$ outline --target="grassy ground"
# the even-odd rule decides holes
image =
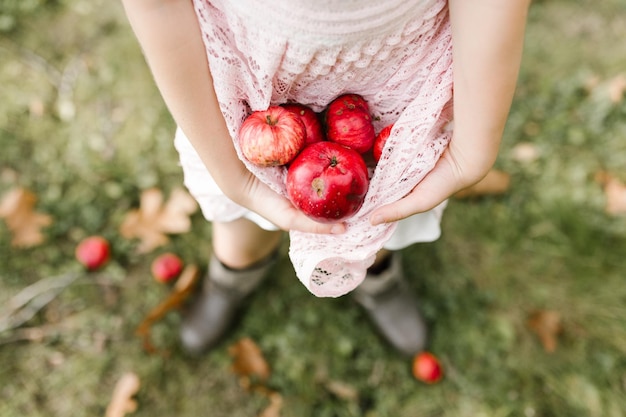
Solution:
[[[255,416],[268,402],[263,396],[243,391],[231,369],[227,347],[243,336],[257,341],[273,370],[269,384],[283,396],[282,416],[447,416],[626,416],[626,287],[625,283],[626,219],[605,214],[606,196],[594,177],[604,170],[626,182],[626,101],[612,102],[607,94],[619,74],[626,72],[626,7],[621,0],[537,1],[531,9],[525,60],[498,167],[512,175],[510,191],[503,196],[451,202],[443,222],[444,234],[438,242],[406,249],[404,260],[412,283],[422,296],[424,313],[434,329],[430,348],[442,358],[447,378],[433,387],[413,380],[408,361],[398,357],[384,345],[349,298],[316,299],[297,282],[286,259],[277,267],[275,277],[254,297],[240,327],[213,354],[194,360],[179,352],[176,339],[177,314],[171,314],[153,330],[156,343],[171,350],[170,356],[147,355],[133,331],[148,311],[167,295],[167,289],[152,282],[148,263],[160,251],[175,250],[190,263],[205,264],[209,226],[196,214],[193,232],[174,237],[167,247],[148,255],[138,256],[116,230],[125,212],[136,206],[141,190],[154,186],[169,192],[182,181],[171,141],[173,128],[118,5],[104,0],[13,1],[0,1],[0,92],[0,196],[15,186],[27,187],[38,195],[37,209],[52,215],[55,221],[46,231],[46,243],[31,249],[11,249],[8,229],[0,221],[0,306],[25,286],[48,277],[81,272],[73,258],[74,245],[84,236],[100,233],[113,241],[115,259],[104,271],[83,276],[26,324],[44,333],[27,341],[15,340],[24,332],[0,333],[0,416],[103,416],[117,379],[126,371],[134,371],[141,379],[136,416]],[[547,311],[560,317],[562,326],[555,352],[547,353],[527,323],[532,314]],[[519,144],[530,144],[537,157],[524,163],[518,156]],[[352,390],[336,392],[337,383]],[[40,4],[36,13],[28,8]]]

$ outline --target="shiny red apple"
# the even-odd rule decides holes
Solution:
[[[361,96],[354,94],[347,94],[334,99],[326,108],[325,116],[326,136],[329,141],[332,141],[351,148],[360,153],[365,153],[371,149],[376,136],[369,109],[367,103]]]
[[[287,172],[286,184],[287,192],[292,203],[309,217],[318,221],[328,223],[335,222],[346,219],[355,214],[362,205],[369,185],[368,171],[362,156],[358,152],[333,142],[323,141],[306,146],[291,164]]]
[[[380,160],[384,147],[394,125],[388,125],[381,130],[376,137],[373,145],[372,152],[374,158],[377,163]]]
[[[305,146],[307,145],[325,140],[325,136],[323,128],[318,115],[314,110],[307,106],[299,103],[290,103],[286,104],[283,104],[282,107],[296,114],[300,117],[304,124],[306,132]]]
[[[266,110],[253,112],[243,122],[239,131],[239,141],[242,153],[253,164],[264,167],[284,165],[290,162],[300,151],[303,147],[306,139],[306,129],[300,117],[292,112],[280,106],[271,106]]]

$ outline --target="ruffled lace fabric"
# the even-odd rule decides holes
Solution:
[[[381,159],[373,172],[365,202],[359,212],[347,221],[347,233],[340,235],[318,235],[291,231],[289,255],[299,279],[314,295],[336,297],[348,293],[361,283],[376,254],[390,237],[397,224],[371,226],[368,219],[373,209],[401,198],[414,188],[433,167],[450,141],[450,133],[446,126],[451,121],[452,77],[451,37],[445,0],[316,0],[275,0],[269,3],[258,0],[194,0],[219,103],[239,156],[251,172],[278,193],[287,196],[284,183],[286,172],[284,167],[260,168],[248,163],[240,152],[237,137],[240,124],[250,112],[286,102],[299,102],[320,111],[333,99],[343,93],[358,93],[368,101],[377,131],[394,122],[394,127]],[[227,221],[239,216],[243,209],[223,196],[204,205],[203,211],[208,220]]]

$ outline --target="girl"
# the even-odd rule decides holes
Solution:
[[[204,289],[183,321],[182,340],[188,351],[201,352],[215,345],[232,323],[233,314],[271,268],[283,231],[290,232],[290,257],[298,277],[315,296],[339,296],[352,291],[389,342],[404,354],[411,355],[425,347],[426,331],[415,300],[403,283],[400,258],[389,254],[414,243],[438,239],[439,219],[448,196],[480,180],[494,163],[512,99],[521,59],[526,15],[530,0],[264,0],[123,0],[125,10],[163,97],[178,126],[176,141],[187,186],[200,204],[206,218],[212,222],[213,253]],[[322,224],[311,220],[294,208],[286,197],[281,169],[252,167],[241,155],[237,140],[238,127],[249,112],[288,102],[299,102],[320,111],[337,95],[356,92],[366,99],[376,120],[377,130],[393,122],[394,126],[385,151],[373,174],[365,203],[355,217],[342,223]]]

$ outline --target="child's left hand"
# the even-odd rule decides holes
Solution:
[[[432,209],[458,191],[476,183],[486,175],[496,160],[498,149],[514,93],[522,55],[525,24],[530,0],[511,0],[503,1],[477,0],[470,2],[463,0],[448,0],[452,31],[454,80],[454,132],[448,148],[430,173],[405,197],[395,202],[378,208],[371,215],[370,220],[373,225],[395,221]]]
[[[493,141],[484,149],[468,141],[460,141],[453,138],[448,147],[431,172],[408,194],[403,198],[397,201],[378,208],[371,214],[370,221],[373,225],[401,220],[412,215],[430,210],[438,205],[457,192],[478,182],[485,176],[494,163],[498,150],[498,141]]]

